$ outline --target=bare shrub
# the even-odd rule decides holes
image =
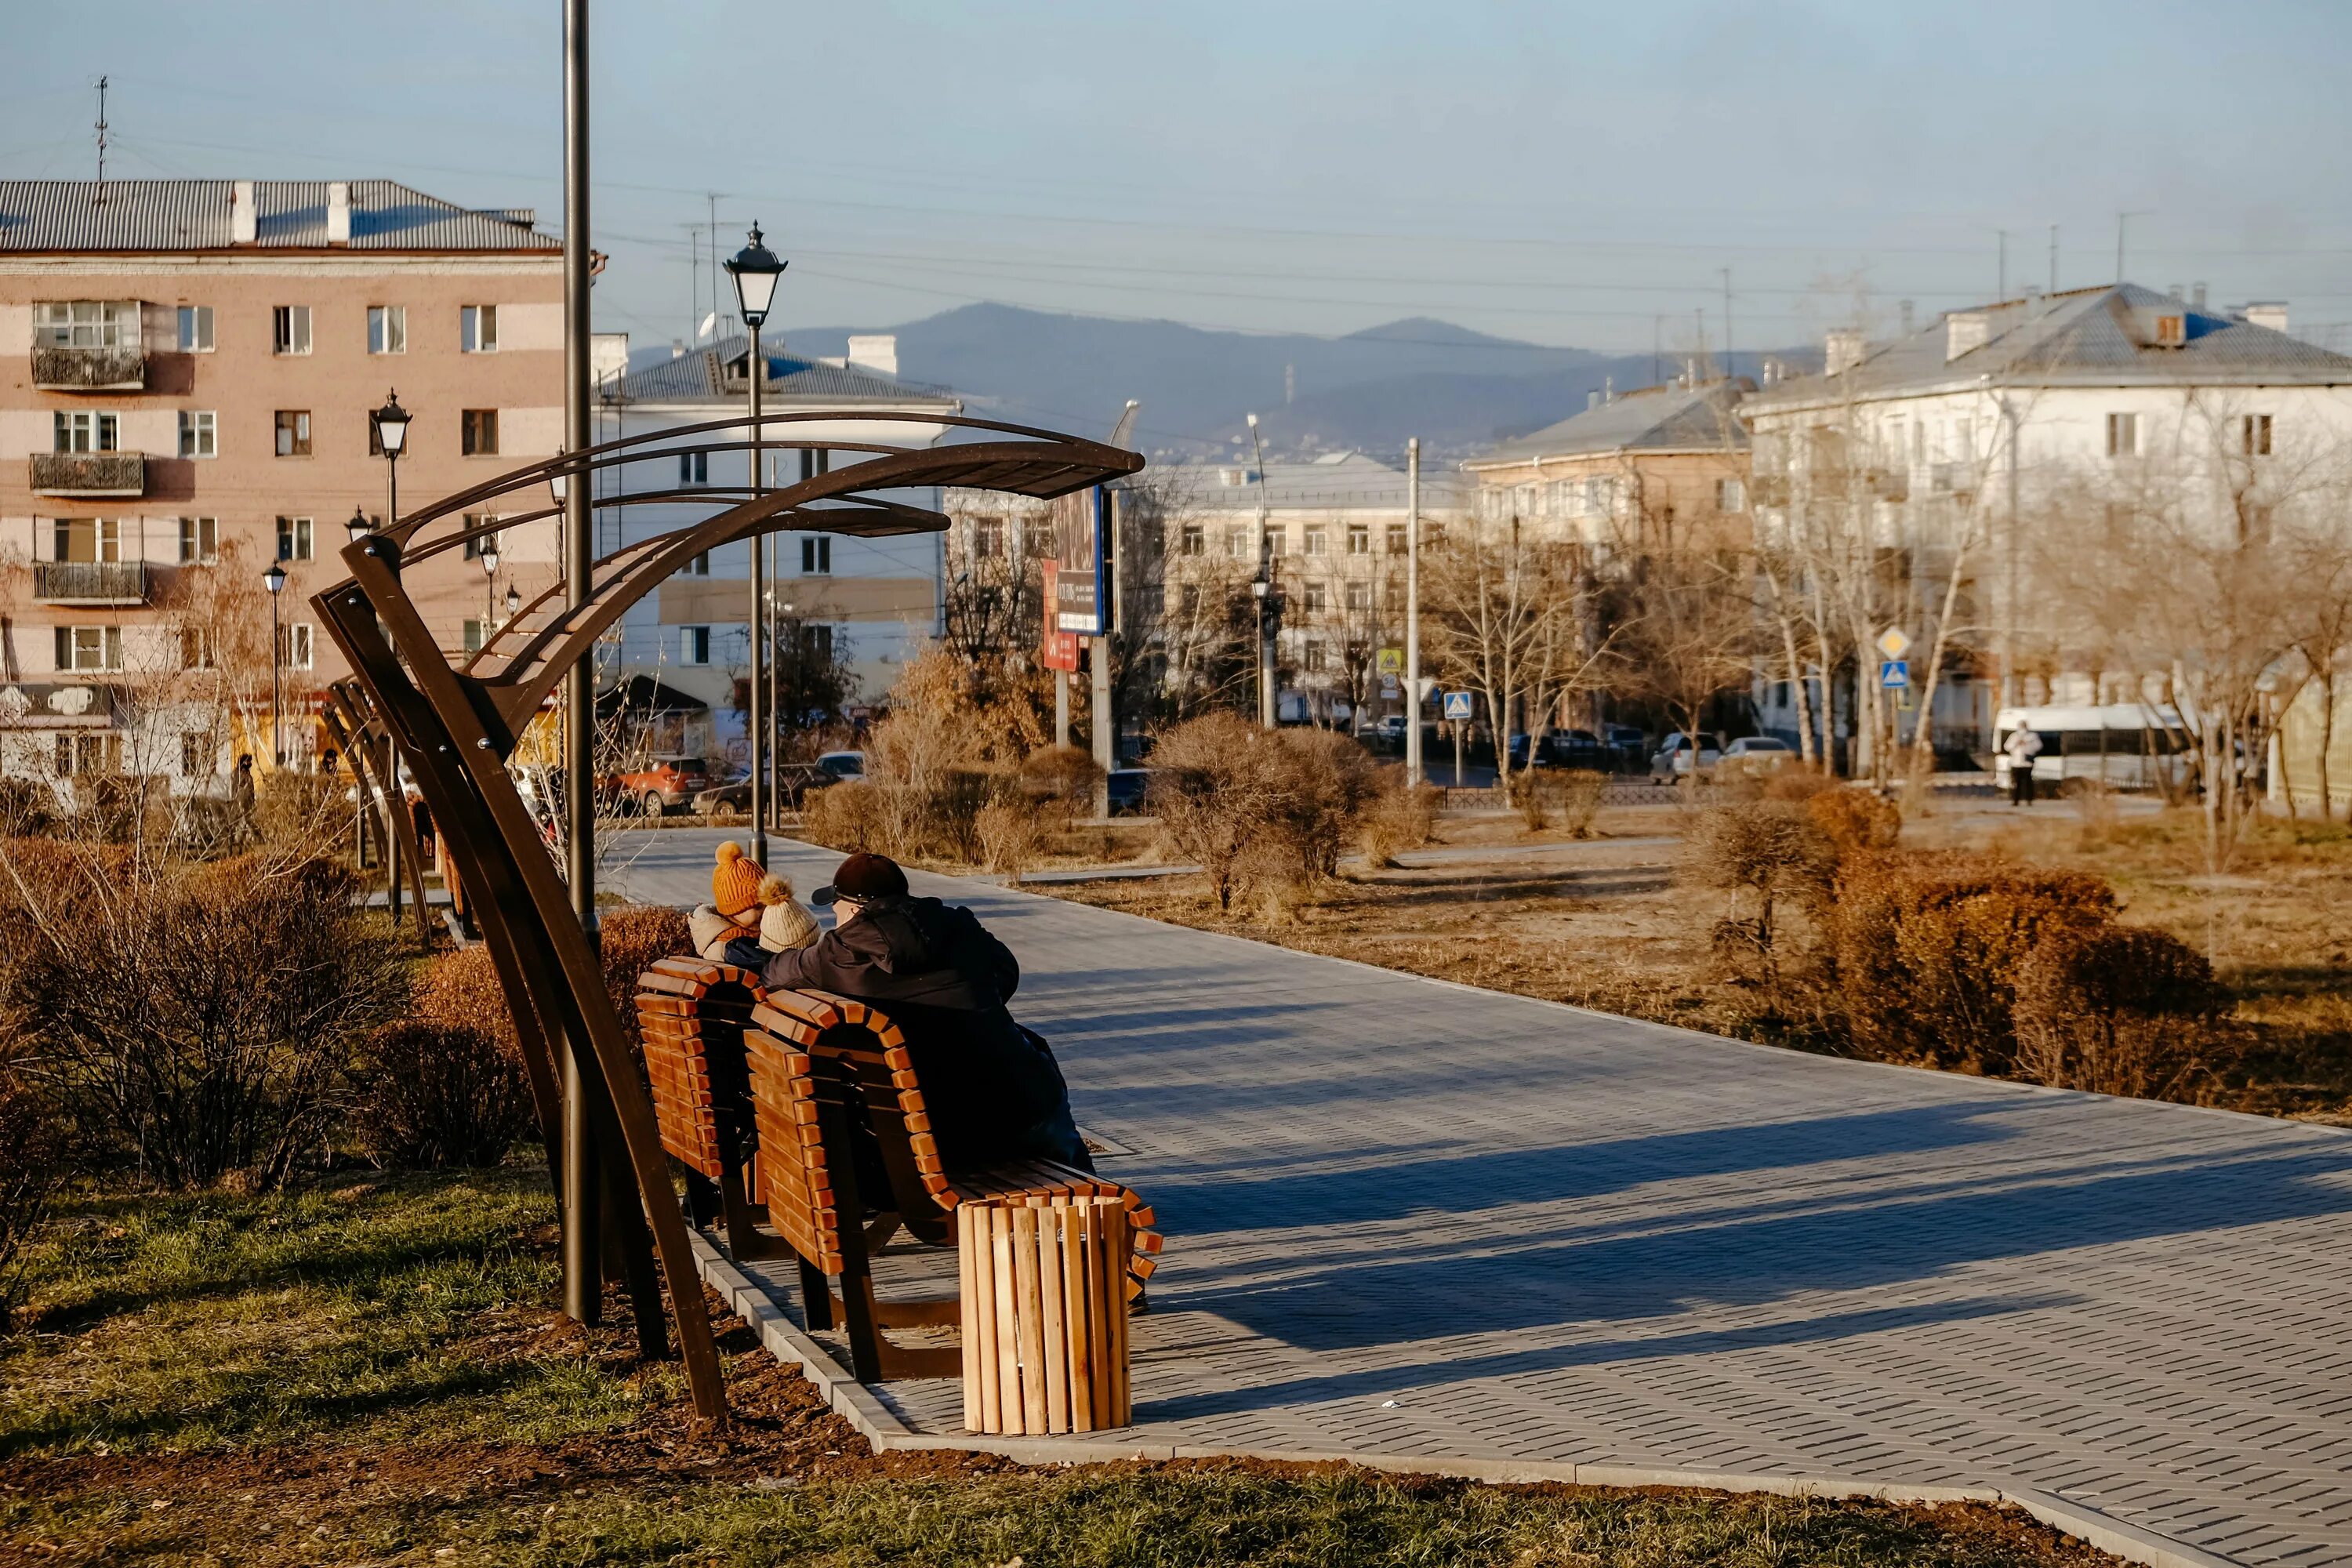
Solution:
[[[536,1119],[530,1089],[518,1056],[478,1028],[410,1018],[390,1025],[373,1034],[356,1070],[353,1128],[362,1152],[379,1166],[426,1169],[495,1166]]]
[[[2083,931],[2109,925],[2116,907],[2112,889],[2101,879],[2076,873],[2027,870],[1985,857],[1955,855],[1928,858],[1873,858],[1845,863],[1837,886],[1833,942],[1839,995],[1851,1044],[1864,1057],[2003,1076],[2015,1067],[2014,1001],[2019,972],[2034,947],[2061,931]]]
[[[1072,826],[1078,816],[1091,810],[1095,791],[1104,779],[1104,771],[1089,753],[1075,746],[1049,746],[1034,751],[1022,760],[1017,772],[1018,787],[1032,800],[1054,809],[1065,832]]]
[[[58,804],[52,791],[37,781],[15,777],[0,777],[0,837],[32,837],[47,833],[57,820]]]
[[[1266,731],[1228,712],[1213,712],[1179,726],[1163,737],[1155,752],[1150,797],[1165,852],[1201,863],[1221,909],[1229,910],[1238,889],[1286,906],[1330,876],[1381,787],[1380,771],[1360,745],[1347,737],[1318,731]]]
[[[1433,838],[1438,810],[1438,791],[1425,784],[1417,786],[1404,783],[1402,770],[1391,770],[1365,815],[1361,838],[1363,855],[1376,869],[1394,866],[1398,851],[1423,847]]]
[[[803,799],[802,832],[812,840],[847,852],[883,853],[891,839],[883,797],[877,785],[852,779],[811,792]]]
[[[0,1336],[10,1331],[14,1312],[23,1302],[25,1282],[21,1264],[25,1247],[46,1216],[48,1202],[65,1173],[65,1145],[53,1109],[12,1057],[0,1057]]]
[[[1811,818],[1834,847],[1840,858],[1882,853],[1893,848],[1900,836],[1902,815],[1897,805],[1865,787],[1846,785],[1815,792],[1804,803]]]
[[[1019,795],[1009,795],[978,809],[973,823],[985,866],[1016,883],[1034,861],[1043,844],[1050,803],[1034,802]]]
[[[2015,1003],[2016,1068],[2019,1075],[2052,1086],[2140,1098],[2196,1100],[2210,1098],[2226,1041],[2220,1025],[2227,1001],[2205,957],[2167,931],[2114,925],[2059,931],[2040,942],[2019,967]]]
[[[263,776],[256,792],[252,823],[265,843],[291,851],[350,858],[353,849],[354,813],[343,795],[351,781],[343,773],[327,774],[283,769]]]
[[[1843,787],[1840,780],[1826,769],[1818,765],[1793,762],[1775,769],[1763,776],[1762,798],[1774,801],[1808,802],[1819,795]]]
[[[488,946],[479,943],[436,956],[425,964],[416,982],[415,1016],[423,1023],[446,1027],[476,1029],[507,1050],[519,1050],[519,1043],[506,995]]]
[[[1223,710],[1202,715],[1167,732],[1155,749],[1148,797],[1164,851],[1172,858],[1200,863],[1221,910],[1230,910],[1241,856],[1263,824],[1266,808],[1257,756],[1271,742],[1267,733]]]
[[[1559,800],[1563,825],[1573,839],[1589,839],[1595,836],[1595,822],[1611,781],[1607,774],[1589,770],[1571,770],[1561,775]]]
[[[236,1173],[258,1186],[274,1185],[322,1144],[350,1060],[364,1036],[404,1008],[410,993],[391,932],[356,909],[353,874],[328,861],[262,853],[194,868],[137,856],[115,856],[110,876],[96,851],[60,845],[68,865],[37,883],[13,860],[5,878],[17,910],[5,924],[15,952],[0,967],[13,994],[9,1005],[28,1022],[28,1045],[83,1151],[131,1163],[171,1186],[207,1185]]]
[[[1549,771],[1529,768],[1510,776],[1507,785],[1509,802],[1519,815],[1523,826],[1530,832],[1539,831],[1549,826],[1561,793],[1557,776]]]
[[[665,905],[625,905],[600,911],[600,960],[607,992],[634,1050],[640,1047],[634,998],[643,972],[660,959],[692,952],[692,944],[688,918],[682,910]]]
[[[2079,818],[2078,847],[2086,851],[2104,847],[2114,840],[2119,817],[2116,792],[2104,781],[2087,778],[2073,782],[2070,789]]]
[[[1336,875],[1338,861],[1381,789],[1380,770],[1360,744],[1346,736],[1316,729],[1278,731],[1271,756],[1275,832],[1299,868],[1297,880],[1306,884]]]
[[[1744,979],[1761,987],[1770,1007],[1780,1009],[1784,965],[1782,915],[1790,903],[1817,910],[1826,903],[1838,859],[1829,838],[1801,808],[1786,802],[1759,802],[1709,808],[1684,846],[1685,874],[1699,883],[1727,890],[1729,905],[1712,931],[1713,946]]]

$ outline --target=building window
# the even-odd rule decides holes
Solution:
[[[1402,615],[1404,611],[1404,584],[1391,579],[1384,584],[1383,600],[1386,610],[1392,615]]]
[[[1368,555],[1370,552],[1370,537],[1369,524],[1352,523],[1347,527],[1347,552],[1350,555]]]
[[[184,305],[177,307],[177,347],[183,353],[211,353],[215,349],[213,307]]]
[[[1327,530],[1319,524],[1304,528],[1304,552],[1308,556],[1319,557],[1327,554]]]
[[[1303,644],[1303,667],[1309,673],[1323,673],[1327,668],[1327,655],[1325,643],[1320,638],[1308,638]]]
[[[113,348],[136,344],[140,308],[135,301],[92,301],[41,302],[35,307],[35,347]]]
[[[1286,531],[1284,526],[1271,525],[1265,529],[1265,552],[1268,558],[1279,558],[1286,552]]]
[[[121,770],[121,736],[103,734],[61,734],[56,739],[56,771],[60,777],[120,773]]]
[[[121,519],[55,519],[52,525],[52,560],[62,563],[120,563],[122,559],[123,525]]]
[[[498,348],[498,308],[494,305],[477,305],[461,308],[461,347],[463,352],[472,353],[495,353]]]
[[[681,627],[680,658],[682,663],[690,666],[708,666],[710,662],[711,627],[706,625],[698,626],[686,626]]]
[[[1179,550],[1181,555],[1197,557],[1204,554],[1205,547],[1204,528],[1198,521],[1187,521],[1181,526]]]
[[[403,306],[374,306],[367,310],[368,351],[371,354],[403,354],[405,351],[405,313]]]
[[[494,409],[467,409],[461,412],[461,456],[497,455],[499,451],[498,412]]]
[[[1321,581],[1311,581],[1302,584],[1301,596],[1301,606],[1304,611],[1312,614],[1320,614],[1328,609],[1328,585]]]
[[[2273,451],[2273,416],[2266,414],[2253,414],[2242,416],[2242,440],[2243,454],[2249,457],[2269,457]]]
[[[122,637],[121,627],[90,626],[58,626],[54,630],[56,667],[61,671],[117,671],[122,668]]]
[[[1370,609],[1372,601],[1371,584],[1362,581],[1353,581],[1345,585],[1345,605],[1349,611],[1366,611]]]
[[[975,558],[1001,558],[1004,552],[1004,522],[1000,518],[982,518],[974,520],[971,524],[971,552]]]
[[[215,411],[183,410],[179,414],[179,456],[189,458],[210,458],[217,456],[216,437],[217,416]]]
[[[1188,584],[1181,587],[1180,597],[1181,615],[1188,620],[1198,616],[1201,605],[1201,590],[1197,584]]]
[[[313,628],[310,623],[298,622],[283,626],[283,666],[290,669],[310,669],[313,662]]]
[[[306,410],[277,410],[275,416],[275,452],[278,457],[310,456],[311,452],[311,424],[310,412]]]
[[[309,306],[278,306],[273,311],[273,352],[279,355],[306,355],[311,353],[311,311]]]
[[[1744,482],[1737,479],[1719,479],[1716,485],[1716,506],[1718,512],[1736,513],[1744,510],[1746,505]]]
[[[804,574],[825,574],[832,573],[832,564],[829,535],[819,534],[802,538],[802,569]]]
[[[280,561],[306,561],[313,559],[313,520],[307,517],[290,517],[281,516],[277,519],[278,551],[277,559]]]
[[[703,552],[691,558],[678,572],[679,575],[707,576],[710,575],[710,556],[709,552]]]
[[[1408,525],[1402,523],[1390,523],[1386,530],[1386,549],[1390,554],[1403,554],[1409,552],[1409,535]]]
[[[214,735],[205,731],[183,731],[181,737],[181,776],[187,778],[201,778],[213,776],[217,771],[218,747]]]
[[[498,553],[501,549],[499,533],[493,531],[466,538],[461,547],[462,560],[478,561],[485,552]],[[483,527],[496,520],[488,514],[466,514],[462,519],[462,526],[470,534],[473,530]]]
[[[178,560],[181,564],[211,564],[217,561],[217,520],[211,517],[184,517],[178,520],[179,532]]]
[[[679,453],[679,484],[683,487],[708,485],[708,453],[699,451]]]
[[[2106,417],[2106,455],[2111,458],[2136,456],[2139,450],[2139,432],[2137,414],[2111,413]]]
[[[54,451],[60,453],[83,453],[113,451],[119,448],[119,416],[113,413],[59,410],[53,415]]]
[[[468,654],[478,653],[485,644],[484,622],[478,618],[466,618],[461,624],[461,641],[463,651]]]
[[[1236,524],[1229,527],[1227,531],[1228,553],[1231,558],[1246,561],[1252,559],[1251,541],[1252,535],[1248,526]]]
[[[187,670],[207,670],[216,668],[213,639],[202,627],[183,626],[179,632],[181,668]]]

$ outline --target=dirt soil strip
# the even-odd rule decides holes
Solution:
[[[798,1329],[763,1286],[741,1270],[700,1231],[688,1229],[698,1265],[707,1287],[735,1310],[779,1361],[797,1367],[835,1412],[856,1427],[877,1454],[927,1450],[996,1455],[1025,1465],[1221,1458],[1286,1464],[1346,1463],[1399,1475],[1447,1477],[1496,1484],[1545,1483],[1622,1489],[1670,1488],[1826,1499],[1866,1499],[1893,1503],[1975,1502],[2014,1505],[2042,1522],[2143,1568],[2242,1568],[2241,1563],[2036,1489],[2009,1485],[1956,1488],[1892,1484],[1827,1476],[1755,1474],[1708,1469],[1281,1450],[1106,1441],[1099,1437],[947,1436],[911,1430],[822,1344]]]

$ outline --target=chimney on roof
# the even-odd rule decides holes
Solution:
[[[1901,334],[1906,337],[1915,332],[1915,301],[1906,298],[1898,302]]]
[[[1602,398],[1604,404],[1613,403],[1614,398],[1613,388],[1613,374],[1604,376]]]
[[[2200,312],[2207,310],[2208,284],[2201,280],[2194,283],[2191,288],[2190,303],[2192,308]]]
[[[1859,363],[1865,355],[1865,337],[1860,330],[1848,328],[1828,331],[1825,340],[1824,374],[1837,374]]]
[[[1601,392],[1598,389],[1588,390],[1587,412],[1592,411],[1601,405]]]
[[[1990,339],[1990,315],[1984,311],[1957,311],[1948,314],[1947,363],[1950,363],[1984,345]]]
[[[2183,286],[2178,282],[2168,286],[2168,296],[2171,300],[2177,303],[2184,303],[2186,297]]]
[[[328,183],[327,240],[330,245],[348,246],[352,237],[352,220],[349,182],[335,181]]]
[[[895,378],[898,373],[895,333],[894,334],[853,335],[848,338],[846,362],[849,366]]]
[[[2289,310],[2286,301],[2257,301],[2247,304],[2244,312],[2245,320],[2251,324],[2283,333],[2288,331]]]
[[[671,356],[673,360],[683,358],[686,354],[687,349],[684,340],[673,338],[670,344]]]
[[[232,183],[231,242],[236,245],[254,245],[257,239],[257,217],[255,204],[255,181],[238,180]]]

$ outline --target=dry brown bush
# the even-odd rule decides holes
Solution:
[[[1380,769],[1361,745],[1347,736],[1318,730],[1304,729],[1277,732],[1271,755],[1276,837],[1296,865],[1290,879],[1301,887],[1337,874],[1338,862],[1381,789]]]
[[[1017,883],[1037,857],[1045,837],[1051,803],[1034,802],[1018,795],[1009,795],[982,807],[975,814],[974,827],[984,865]]]
[[[1507,786],[1508,798],[1513,808],[1517,811],[1524,827],[1531,832],[1539,831],[1549,825],[1552,813],[1559,805],[1562,789],[1558,775],[1549,770],[1529,768],[1511,775]]]
[[[1438,809],[1438,792],[1427,785],[1413,786],[1405,783],[1402,769],[1391,769],[1384,773],[1380,792],[1365,814],[1361,840],[1363,854],[1376,869],[1393,866],[1397,852],[1427,845],[1433,836]]]
[[[1892,849],[1899,837],[1902,823],[1901,812],[1895,804],[1859,785],[1844,785],[1813,793],[1805,802],[1805,808],[1841,858],[1880,853]]]
[[[1839,779],[1823,767],[1791,762],[1769,772],[1763,778],[1762,799],[1803,803],[1825,793],[1843,787]]]
[[[1229,910],[1237,883],[1240,859],[1269,813],[1261,756],[1274,743],[1271,734],[1226,711],[1213,711],[1178,726],[1162,736],[1155,749],[1147,800],[1157,819],[1159,836],[1169,858],[1199,863],[1221,910]]]
[[[1840,870],[1832,927],[1838,998],[1852,1047],[1868,1058],[2003,1076],[2015,1068],[2014,1003],[2019,973],[2034,947],[2061,932],[2099,929],[2111,923],[2116,907],[2113,890],[2103,879],[2083,874],[2024,869],[1986,857],[1957,854],[1936,857],[1874,857],[1847,860]]]
[[[14,1311],[22,1303],[26,1281],[21,1265],[26,1245],[45,1218],[49,1200],[66,1173],[66,1143],[52,1106],[23,1071],[15,1053],[0,1045],[0,1336],[10,1331]]]
[[[416,982],[415,1016],[423,1022],[445,1027],[469,1027],[479,1031],[509,1051],[520,1049],[507,998],[488,946],[480,943],[438,955],[425,964]]]
[[[1594,837],[1594,825],[1611,781],[1607,774],[1589,770],[1571,770],[1561,775],[1560,804],[1563,825],[1572,838],[1586,839]]]
[[[1075,746],[1047,746],[1030,752],[1020,763],[1017,772],[1018,788],[1032,800],[1052,808],[1064,830],[1069,830],[1078,816],[1091,811],[1095,790],[1104,778],[1104,771],[1089,753]]]
[[[2056,931],[2037,945],[2018,971],[2015,1006],[2018,1075],[2053,1086],[2128,1097],[2200,1101],[2211,1098],[2230,1044],[2222,1021],[2228,1001],[2206,958],[2168,932],[2143,928],[2105,926]]]
[[[600,950],[602,968],[607,992],[634,1050],[639,1047],[635,998],[642,973],[660,959],[692,952],[688,919],[682,910],[664,905],[623,905],[600,912]]]
[[[883,798],[877,785],[854,779],[827,786],[804,796],[802,832],[814,841],[847,852],[882,853],[891,842]]]
[[[419,1169],[495,1166],[537,1118],[520,1058],[478,1028],[409,1018],[391,1025],[374,1033],[355,1072],[354,1131],[362,1152],[378,1165]]]
[[[1817,911],[1827,903],[1838,858],[1828,837],[1802,808],[1788,802],[1756,802],[1711,808],[1704,813],[1684,844],[1682,867],[1688,879],[1728,892],[1728,908],[1712,930],[1713,946],[1745,980],[1761,987],[1770,1010],[1780,1012],[1785,963],[1783,918],[1790,903]]]

